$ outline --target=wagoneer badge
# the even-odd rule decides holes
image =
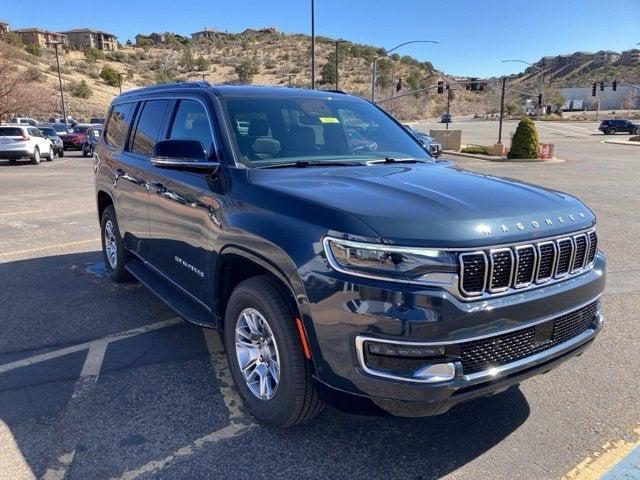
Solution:
[[[543,226],[550,226],[555,223],[559,223],[561,224],[576,221],[577,218],[585,218],[585,214],[581,212],[576,215],[570,214],[567,216],[558,216],[550,218],[545,218],[541,220],[533,220],[527,223],[519,222],[511,225],[505,224],[501,224],[500,227],[501,232],[508,232],[512,230],[524,230],[529,226],[533,229],[537,229]],[[477,231],[485,235],[491,235],[493,232],[491,227],[484,224],[476,226]]]

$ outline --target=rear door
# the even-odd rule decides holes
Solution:
[[[149,208],[152,255],[152,264],[163,274],[200,303],[209,306],[210,291],[213,286],[212,258],[216,249],[216,241],[220,227],[214,213],[219,207],[218,199],[210,188],[211,176],[207,173],[164,168],[151,166]],[[165,139],[192,139],[201,141],[210,159],[215,148],[214,128],[212,111],[206,97],[195,96],[178,98],[172,105],[164,135]]]
[[[41,154],[48,155],[50,146],[50,142],[36,127],[31,127],[27,129],[30,136],[38,148]]]

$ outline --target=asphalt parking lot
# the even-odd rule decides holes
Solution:
[[[607,325],[590,350],[555,370],[496,396],[461,405],[441,416],[421,419],[373,418],[348,415],[329,408],[311,424],[280,431],[257,426],[243,411],[231,384],[218,334],[183,322],[140,284],[115,285],[104,275],[95,207],[91,161],[74,154],[39,165],[0,163],[0,453],[0,478],[92,479],[113,478],[386,478],[525,479],[582,478],[580,468],[612,449],[602,445],[638,442],[640,422],[639,388],[640,300],[640,148],[605,144],[589,124],[545,124],[539,129],[543,140],[554,141],[565,163],[545,164],[494,163],[450,157],[459,167],[519,179],[566,191],[583,199],[598,215],[601,245],[608,257],[609,280],[604,300]],[[492,143],[497,122],[461,122],[465,143]],[[432,125],[424,123],[418,126],[427,131]],[[506,124],[505,135],[516,128]]]

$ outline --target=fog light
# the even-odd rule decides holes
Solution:
[[[412,374],[414,378],[423,380],[427,383],[448,381],[455,378],[455,365],[452,363],[438,363],[436,364],[428,365]]]

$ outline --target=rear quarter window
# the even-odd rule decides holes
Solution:
[[[108,145],[117,149],[122,149],[125,143],[128,131],[131,123],[134,103],[126,103],[113,106],[106,124],[104,136],[105,140]]]

